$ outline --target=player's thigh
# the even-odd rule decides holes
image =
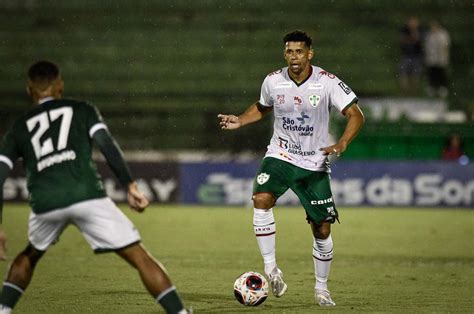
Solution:
[[[30,213],[28,225],[28,237],[29,241],[34,248],[40,251],[46,251],[49,246],[57,242],[61,234],[68,224],[69,220],[69,213],[65,208],[55,210],[41,214]]]
[[[275,158],[267,157],[262,162],[260,168],[255,177],[253,184],[253,193],[254,197],[259,194],[265,193],[270,194],[274,197],[274,200],[278,199],[281,195],[287,191],[290,183],[289,178],[291,178],[293,171],[293,166],[285,162]]]
[[[330,181],[329,174],[325,172],[313,172],[305,170],[301,170],[301,175],[294,183],[291,188],[299,198],[301,203],[305,210],[307,215],[307,219],[318,225],[326,221],[333,222],[338,218],[338,213],[332,196],[332,192],[330,186]]]
[[[136,243],[140,242],[140,236],[133,224],[128,218],[115,204],[110,198],[100,198],[81,202],[74,205],[74,217],[73,221],[92,248],[97,253],[119,250]]]

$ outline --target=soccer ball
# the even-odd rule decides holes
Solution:
[[[242,304],[249,306],[257,306],[263,303],[266,299],[268,295],[269,286],[268,282],[264,276],[256,272],[249,271],[244,273],[237,278],[234,284],[234,294],[237,300]]]

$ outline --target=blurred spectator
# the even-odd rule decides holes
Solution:
[[[400,45],[401,57],[399,66],[400,84],[401,89],[405,92],[413,92],[417,90],[419,83],[422,70],[422,29],[417,17],[410,17],[405,25],[400,29]]]
[[[449,62],[450,36],[446,30],[442,27],[438,21],[431,21],[429,30],[426,36],[424,44],[425,58],[425,62],[428,78],[428,89],[427,91],[429,96],[445,98],[448,94],[448,79],[447,74]]]
[[[454,133],[449,136],[446,140],[446,141],[445,145],[443,149],[441,158],[444,160],[449,160],[456,161],[460,159],[465,154],[462,139],[460,135],[456,133]]]

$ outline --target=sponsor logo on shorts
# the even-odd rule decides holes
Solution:
[[[336,214],[333,206],[331,206],[327,208],[328,213],[332,216],[335,216]]]
[[[330,198],[322,200],[313,200],[311,201],[311,205],[321,205],[333,202],[333,198],[331,196]],[[329,212],[329,207],[328,210]]]
[[[269,174],[265,173],[260,173],[257,177],[257,182],[259,185],[263,185],[264,184],[269,180],[270,176]]]

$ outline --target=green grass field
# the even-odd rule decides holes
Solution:
[[[287,294],[279,300],[271,296],[261,306],[254,308],[241,306],[234,298],[232,286],[237,275],[248,270],[263,271],[262,263],[251,225],[253,211],[243,208],[217,208],[170,206],[150,207],[144,214],[136,214],[122,207],[140,230],[144,244],[167,268],[187,305],[193,307],[195,313],[308,313],[318,311],[343,312],[474,312],[474,212],[470,210],[440,209],[340,209],[341,224],[333,227],[335,254],[329,286],[336,304],[336,308],[322,309],[314,303],[313,289],[314,277],[311,250],[312,241],[309,226],[305,223],[303,210],[296,208],[276,208],[275,213],[277,224],[277,257],[289,288]],[[16,313],[153,313],[161,310],[146,292],[134,270],[113,254],[94,255],[75,227],[69,227],[64,233],[59,243],[51,247],[38,266],[33,281],[18,305]],[[28,206],[6,204],[4,211],[4,228],[7,232],[9,261],[26,245]],[[3,263],[1,269],[3,276],[8,264]]]

